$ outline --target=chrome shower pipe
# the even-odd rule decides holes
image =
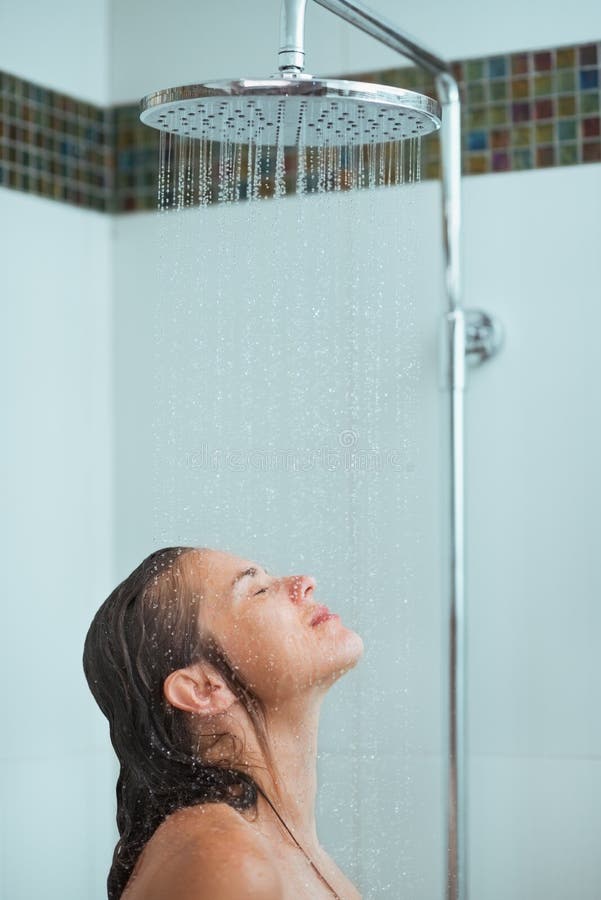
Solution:
[[[465,642],[464,467],[464,401],[466,362],[466,323],[461,301],[460,233],[461,229],[461,129],[459,88],[448,63],[416,42],[393,23],[354,0],[314,0],[320,5],[422,67],[434,76],[438,98],[443,108],[441,135],[442,214],[447,310],[442,323],[441,371],[443,379],[442,388],[448,391],[448,417],[450,429],[450,561],[448,662],[449,674],[447,833],[446,856],[446,900],[467,900],[467,890],[465,746],[466,722],[465,712],[466,662]],[[279,69],[292,78],[304,68],[304,19],[307,0],[282,0]]]
[[[292,73],[296,70],[300,72],[304,69],[304,29],[306,5],[307,0],[282,0],[280,20],[280,35],[279,66],[280,70]]]

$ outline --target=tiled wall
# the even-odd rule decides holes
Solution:
[[[85,103],[4,73],[0,73],[0,185],[109,213],[157,208],[158,133],[138,122],[138,103],[104,108]],[[521,52],[455,62],[452,68],[461,88],[463,132],[463,172],[468,175],[601,161],[600,105],[601,87],[601,41],[582,45]],[[349,78],[407,88],[436,96],[431,77],[419,69],[403,67],[376,72],[347,74]],[[422,179],[439,176],[439,138],[433,135],[423,140]],[[286,162],[289,193],[295,189],[295,161],[292,152]]]
[[[453,63],[453,73],[461,86],[463,105],[463,172],[469,174],[517,170],[601,161],[600,110],[600,80],[601,46],[598,42],[574,47],[565,47],[533,52],[522,52]],[[436,154],[431,153],[425,167],[425,177],[435,177],[438,173]],[[415,71],[408,76],[418,91],[430,86],[422,74]],[[431,142],[434,150],[438,144]]]
[[[0,71],[0,185],[105,212],[111,207],[115,162],[111,124],[114,112],[47,89]]]

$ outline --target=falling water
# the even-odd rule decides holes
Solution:
[[[320,145],[309,144],[301,117],[298,130],[298,140],[295,148],[285,148],[283,127],[278,129],[275,146],[263,142],[261,126],[251,130],[247,140],[239,142],[227,134],[220,143],[167,132],[160,132],[158,191],[157,206],[162,211],[197,206],[204,207],[212,203],[231,204],[242,199],[257,200],[272,197],[280,199],[290,193],[305,194],[367,189],[419,182],[421,177],[421,136],[393,142],[382,142],[374,132],[367,143],[357,144],[352,134],[345,145],[336,144],[325,138]],[[285,101],[280,101],[278,117],[283,117]]]
[[[412,768],[406,760],[411,747],[412,715],[405,686],[416,663],[411,620],[416,593],[411,561],[416,522],[411,518],[418,494],[412,476],[417,449],[412,440],[419,373],[411,275],[411,187],[421,179],[421,137],[383,143],[378,132],[362,144],[353,135],[341,146],[325,137],[317,146],[300,116],[296,147],[286,147],[281,127],[274,142],[267,142],[261,123],[255,123],[248,140],[239,141],[234,131],[219,143],[161,132],[157,202],[168,237],[164,241],[168,293],[161,316],[179,318],[162,363],[168,423],[155,429],[155,453],[170,462],[207,443],[209,452],[235,450],[265,454],[325,450],[337,454],[338,467],[328,471],[323,461],[305,472],[296,464],[263,470],[247,465],[188,468],[179,494],[180,507],[195,510],[195,518],[172,509],[169,522],[162,518],[162,544],[171,543],[183,520],[189,529],[184,540],[227,549],[285,572],[312,572],[324,586],[318,598],[344,608],[344,616],[365,639],[367,673],[351,672],[353,692],[336,689],[337,740],[351,759],[348,780],[335,751],[323,753],[324,816],[347,813],[340,844],[350,877],[371,885],[372,897],[410,896],[417,877],[412,831]],[[380,831],[365,832],[378,806],[390,807],[390,783],[394,784],[394,883],[378,878]],[[406,761],[387,775],[379,763],[387,735],[373,732],[374,712],[398,737]],[[155,494],[174,491],[175,479],[160,460],[155,469]],[[393,711],[380,684],[380,661],[399,684]],[[393,199],[399,213],[382,216],[374,192],[388,187],[399,190],[379,194]],[[179,432],[172,429],[177,394],[190,395]],[[396,450],[402,465],[392,472],[385,453]],[[190,286],[177,286],[173,280],[189,278]],[[371,458],[379,460],[380,469],[369,467]],[[154,329],[160,344],[161,320]],[[181,223],[170,230],[171,218]]]

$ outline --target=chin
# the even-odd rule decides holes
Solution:
[[[363,640],[359,634],[351,629],[345,628],[346,634],[343,640],[339,646],[339,651],[334,660],[336,672],[340,675],[354,667],[364,654],[364,647]]]
[[[328,629],[327,640],[328,646],[326,658],[322,649],[320,654],[321,658],[321,673],[317,679],[322,683],[330,687],[343,675],[356,666],[364,653],[364,647],[363,640],[357,632],[339,622],[333,623],[325,623],[314,627]],[[327,669],[324,664],[327,658]]]
[[[362,637],[356,632],[351,630],[351,633],[354,639],[353,644],[356,649],[355,654],[355,663],[363,656],[364,652],[364,645]]]
[[[347,634],[346,636],[346,640],[349,645],[353,645],[359,648],[359,655],[363,655],[364,647],[363,640],[359,633],[352,629],[346,626],[343,626],[344,630]]]

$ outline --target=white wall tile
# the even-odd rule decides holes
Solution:
[[[84,3],[78,3],[73,0],[53,0],[52,4],[37,0],[3,2],[0,8],[0,57],[3,71],[92,103],[105,104],[109,102],[109,71],[111,64],[109,53],[109,5],[107,0],[88,0]]]
[[[589,759],[558,759],[491,756],[472,756],[469,767],[469,818],[470,854],[469,896],[489,900],[534,900],[565,900],[571,896],[583,900],[597,900],[601,886],[601,862],[598,850],[598,837],[601,832],[601,814],[598,800],[601,790],[601,761]]]
[[[251,8],[244,0],[235,0],[223,8],[191,3],[187,0],[176,0],[167,12],[162,4],[153,0],[143,3],[138,0],[128,0],[128,3],[111,3],[111,102],[130,101],[158,89],[209,80],[254,77],[269,77],[278,71],[279,27],[280,3],[276,0],[254,4]],[[344,57],[341,35],[342,25],[330,14],[313,3],[306,18],[306,72],[336,73]]]
[[[174,0],[167,13],[161,3],[112,0],[110,5],[112,50],[111,63],[111,101],[127,102],[157,89],[208,80],[268,76],[277,71],[280,3],[276,0],[250,6],[241,0],[220,7],[203,5],[191,0]],[[579,0],[568,8],[535,0],[526,8],[516,0],[504,6],[467,0],[451,5],[440,0],[400,7],[396,0],[379,0],[368,5],[431,51],[447,60],[597,40],[601,27],[601,15],[596,0]],[[380,69],[408,64],[397,53],[354,28],[315,3],[308,3],[306,15],[306,71],[320,76]]]
[[[369,6],[401,28],[420,45],[447,60],[470,58],[527,49],[535,49],[596,40],[601,26],[601,16],[595,0],[578,0],[571,9],[539,0],[533,0],[526,8],[515,0],[503,5],[475,0],[460,0],[452,4],[437,0],[431,0],[424,4],[412,4],[402,7],[394,0],[378,0]],[[344,23],[347,50],[346,71],[357,71],[398,66],[400,57],[393,51],[379,44],[375,40]]]
[[[0,793],[3,811],[0,842],[2,857],[0,895],[11,900],[26,900],[42,896],[48,900],[85,897],[94,900],[106,899],[106,880],[117,836],[114,821],[114,791],[115,779],[114,758],[108,753],[70,755],[66,750],[60,759],[25,759],[4,761],[0,769]]]
[[[4,189],[0,194],[0,212],[5,223],[0,258],[3,280],[3,345],[0,380],[4,388],[2,458],[4,478],[2,545],[4,550],[3,643],[0,665],[1,701],[4,714],[1,759],[4,858],[1,896],[17,900],[41,895],[58,898],[101,897],[103,884],[93,876],[96,846],[105,847],[116,778],[104,767],[103,796],[92,794],[98,788],[93,751],[108,752],[108,727],[86,686],[82,666],[83,641],[92,616],[113,585],[113,438],[112,325],[109,254],[110,221],[97,214]],[[37,864],[30,867],[22,854],[23,847],[35,847]]]
[[[470,738],[472,751],[522,755],[601,756],[601,723],[589,712],[601,705],[601,683],[598,677],[601,577],[595,560],[601,539],[598,511],[601,501],[598,460],[601,455],[601,422],[598,415],[601,369],[596,339],[601,330],[601,280],[599,198],[601,194],[601,165],[466,180],[466,305],[488,308],[503,320],[508,337],[502,354],[471,379],[467,396],[468,508],[468,585]],[[477,222],[485,223],[481,236],[476,237]]]

